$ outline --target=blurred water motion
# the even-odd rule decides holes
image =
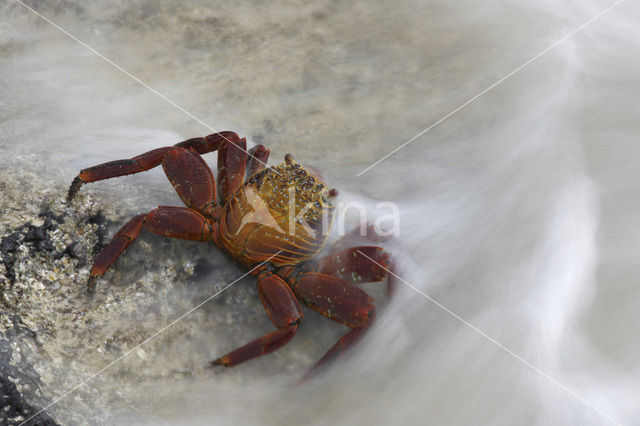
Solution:
[[[206,123],[207,128],[13,1],[0,5],[1,162],[4,168],[24,167],[64,189],[79,169],[220,130],[233,130],[271,148],[271,162],[280,162],[286,152],[320,171],[345,200],[362,200],[373,209],[377,201],[396,201],[401,211],[401,237],[390,248],[399,259],[401,277],[587,401],[583,402],[409,287],[381,310],[375,328],[353,353],[317,380],[296,388],[291,386],[309,364],[308,342],[333,340],[343,329],[308,313],[306,326],[285,353],[300,360],[279,373],[264,366],[277,361],[277,355],[220,373],[170,380],[129,381],[125,362],[102,374],[113,386],[94,388],[95,392],[120,392],[121,405],[109,407],[109,422],[256,424],[612,424],[598,409],[625,425],[638,423],[640,335],[638,273],[640,269],[640,178],[637,110],[640,106],[640,6],[626,1],[361,176],[354,176],[614,3],[600,0],[559,2],[542,1],[382,2],[243,2],[225,3],[162,1],[117,2],[104,4],[64,1],[30,2],[36,10]],[[180,202],[158,169],[150,173],[89,187],[109,209],[108,200],[126,196],[141,209]],[[93,372],[105,366],[79,350],[70,356]],[[44,392],[50,400],[72,386],[61,381],[45,383]],[[73,405],[62,400],[52,413],[62,422]],[[155,369],[168,371],[180,367],[180,359],[169,357]],[[218,355],[225,341],[200,341]],[[244,306],[234,306],[234,317],[241,318]]]

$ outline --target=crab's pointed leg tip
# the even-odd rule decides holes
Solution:
[[[94,275],[91,275],[88,280],[87,285],[87,294],[91,295],[95,294],[96,283],[98,279],[98,277]]]
[[[67,198],[67,202],[70,203],[73,199],[79,190],[81,186],[85,183],[82,179],[77,176],[76,176],[73,181],[68,191]]]
[[[317,368],[315,367],[309,370],[296,381],[296,386],[301,386],[306,384],[307,383],[315,377],[317,373]]]
[[[294,160],[294,158],[292,154],[289,153],[285,155],[285,162],[288,164],[292,164]]]
[[[225,357],[221,357],[210,362],[214,366],[219,366],[228,367],[229,365],[228,360],[225,359]]]

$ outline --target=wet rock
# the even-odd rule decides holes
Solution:
[[[66,255],[73,259],[78,259],[77,266],[82,268],[86,263],[87,254],[88,252],[86,247],[82,242],[75,241],[67,246],[64,250],[55,256],[54,257],[55,259],[59,259]]]
[[[49,232],[55,229],[53,221],[55,221],[61,224],[63,215],[58,216],[49,211],[44,211],[39,216],[44,218],[44,223],[39,226],[35,226],[29,223],[30,224],[25,225],[26,231],[23,238],[23,241],[31,244],[36,251],[43,251],[50,252],[54,250],[54,249]]]
[[[24,421],[34,416],[39,411],[26,402],[18,390],[16,385],[6,377],[0,376],[0,417],[4,419],[4,424],[11,425],[18,425],[23,423],[26,426],[36,425],[49,426],[58,424],[50,417],[46,413],[24,423]]]
[[[98,226],[96,232],[97,240],[95,244],[91,250],[95,253],[99,253],[103,249],[106,244],[105,240],[106,228],[107,220],[101,209],[97,213],[93,214],[88,217],[88,221],[90,224],[94,224]]]
[[[245,343],[246,336],[260,333],[269,324],[250,277],[211,300],[213,295],[244,273],[235,266],[213,245],[177,240],[143,232],[97,284],[96,293],[91,297],[86,292],[91,260],[123,223],[138,212],[140,203],[157,203],[154,192],[139,191],[142,196],[134,202],[115,193],[108,197],[93,197],[90,190],[81,191],[72,203],[66,203],[63,180],[55,185],[32,172],[0,170],[0,181],[5,183],[0,220],[0,376],[7,415],[0,411],[0,425],[14,418],[35,413],[86,380],[93,378],[33,419],[43,425],[50,421],[65,424],[109,424],[115,407],[134,412],[147,396],[137,391],[141,384],[167,380],[194,380],[224,373],[210,368],[209,362],[232,345]],[[208,301],[180,322],[172,323],[204,301]],[[135,347],[164,329],[162,333],[140,347]],[[109,369],[95,375],[119,358]],[[278,369],[277,363],[271,360],[272,368]]]
[[[3,266],[4,265],[6,278],[4,283],[10,286],[14,283],[16,276],[15,264],[16,260],[16,254],[21,244],[25,244],[28,253],[41,252],[52,253],[55,249],[53,242],[51,238],[51,232],[58,229],[58,224],[63,223],[65,214],[56,214],[50,211],[44,211],[39,214],[39,217],[44,219],[43,224],[38,226],[34,225],[30,222],[23,224],[15,231],[0,240],[0,253]],[[82,245],[76,242],[69,245],[54,258],[59,259],[66,254],[75,259],[82,259],[83,253],[86,255],[86,248],[83,252]]]
[[[195,265],[193,275],[193,279],[197,281],[204,278],[208,275],[214,270],[215,266],[211,262],[203,258],[198,260],[198,261]]]
[[[32,405],[23,397],[21,389],[29,393],[40,392],[42,383],[40,376],[30,364],[28,358],[24,356],[28,351],[25,347],[26,341],[37,347],[36,333],[31,330],[15,315],[10,315],[7,319],[9,324],[0,337],[0,423],[10,425],[18,425],[33,417],[26,425],[54,425],[58,424],[45,412],[34,417],[40,410]]]
[[[22,232],[20,230],[12,233],[0,240],[0,253],[5,270],[5,284],[12,284],[15,280],[15,270],[14,265],[16,252],[23,238]]]

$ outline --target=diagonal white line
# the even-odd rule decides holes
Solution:
[[[79,388],[99,375],[117,363],[139,347],[145,344],[175,324],[230,287],[282,252],[282,249],[256,266],[197,305],[137,345],[80,383],[54,400],[39,411],[28,418],[17,426],[22,426],[75,391]]]
[[[547,379],[603,416],[611,422],[617,425],[622,426],[622,424],[614,419],[605,412],[557,380],[517,354],[457,314],[402,278],[359,250],[356,250],[363,256],[383,269],[389,274],[392,275],[433,303],[476,332],[536,372]]]
[[[200,119],[170,99],[129,72],[103,55],[93,48],[76,37],[35,10],[24,3],[20,0],[13,0],[28,10],[35,14],[48,23],[82,46],[89,50],[97,56],[117,69],[167,102],[181,111],[194,120],[201,124],[212,132],[216,133],[219,132],[205,123]],[[224,139],[233,145],[242,150],[257,161],[280,175],[280,173],[276,170],[251,154],[249,151],[240,147],[232,141],[222,135],[221,135]]]
[[[430,125],[386,155],[381,158],[357,174],[357,178],[404,147],[427,132],[453,115],[509,78],[533,62],[538,59],[585,27],[601,17],[612,9],[626,0],[619,0],[584,23],[529,60],[518,67],[514,70],[479,93],[447,114],[443,117]]]

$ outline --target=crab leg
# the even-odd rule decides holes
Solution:
[[[115,235],[110,242],[96,257],[92,266],[88,283],[88,287],[90,291],[94,291],[96,282],[108,269],[111,265],[121,254],[138,236],[142,228],[146,214],[142,214],[134,217],[125,224]]]
[[[97,181],[146,171],[159,165],[164,155],[172,147],[166,147],[153,150],[133,158],[113,161],[84,169],[75,177],[69,189],[67,199],[70,202],[83,184]]]
[[[246,139],[242,138],[234,144],[225,141],[221,143],[218,149],[218,176],[219,192],[222,205],[241,187],[245,179],[245,171],[247,159],[246,143]]]
[[[214,365],[232,366],[256,357],[270,353],[287,344],[294,336],[300,321],[303,315],[299,304],[291,290],[281,278],[268,272],[263,272],[258,275],[257,283],[260,296],[270,321],[279,329],[252,341],[245,345],[213,361]]]
[[[145,153],[130,159],[117,160],[84,169],[77,175],[70,187],[67,199],[72,200],[75,195],[83,184],[126,175],[138,173],[149,170],[160,165],[165,154],[175,147],[163,147]],[[203,138],[194,138],[176,144],[176,147],[192,149],[201,154],[203,154],[217,150],[222,141],[230,140],[238,142],[239,140],[238,134],[228,131],[218,133],[209,135]]]
[[[216,133],[206,136],[203,138],[193,138],[179,143],[173,146],[189,149],[192,149],[202,155],[211,152],[216,151],[224,141],[230,141],[233,143],[238,143],[240,139],[236,132],[228,131],[224,131],[222,132]]]
[[[340,338],[318,362],[309,373],[311,374],[331,360],[340,355],[355,343],[365,332],[375,318],[375,307],[374,300],[365,292],[357,287],[351,285],[346,281],[330,275],[315,272],[297,273],[284,269],[283,273],[286,277],[295,295],[304,303],[312,309],[333,320],[354,329]]]
[[[144,220],[144,228],[151,232],[173,238],[195,241],[209,242],[213,239],[210,224],[203,215],[192,209],[183,207],[165,206],[160,206],[147,214]]]
[[[268,159],[270,151],[262,145],[257,145],[249,150],[249,158],[247,166],[247,178],[250,178],[257,173],[263,170],[266,166]]]
[[[372,317],[370,321],[360,328],[351,330],[341,337],[305,375],[303,380],[313,376],[320,370],[325,367],[348,350],[351,347],[359,341],[368,330],[374,318]]]
[[[381,247],[373,246],[361,246],[349,248],[333,254],[328,255],[320,259],[315,270],[318,272],[337,276],[353,283],[381,281],[388,274],[380,265],[388,268],[389,255]]]
[[[111,241],[95,259],[90,274],[88,285],[89,289],[93,291],[96,282],[109,268],[122,253],[139,235],[143,226],[151,232],[169,237],[197,241],[211,241],[213,237],[209,223],[204,216],[192,209],[181,207],[165,207],[161,206],[148,213],[135,216],[118,231]]]
[[[166,175],[180,197],[187,207],[194,209],[204,214],[209,217],[213,216],[213,211],[216,205],[216,188],[214,176],[206,163],[201,156],[190,150],[180,147],[176,147],[166,153],[162,161],[162,165]]]
[[[393,271],[393,263],[389,254],[385,252],[383,248],[375,246],[360,246],[345,249],[339,252],[328,255],[317,261],[316,265],[311,267],[314,271],[322,273],[336,276],[352,283],[373,282],[381,281],[386,277],[388,278],[387,287],[387,295],[389,298],[396,292],[397,286],[395,276],[386,272],[389,270]]]
[[[374,225],[368,222],[364,230],[359,227],[357,227],[348,232],[331,245],[330,251],[334,252],[358,245],[363,245],[380,244],[391,241],[394,237],[390,235],[379,235]]]

